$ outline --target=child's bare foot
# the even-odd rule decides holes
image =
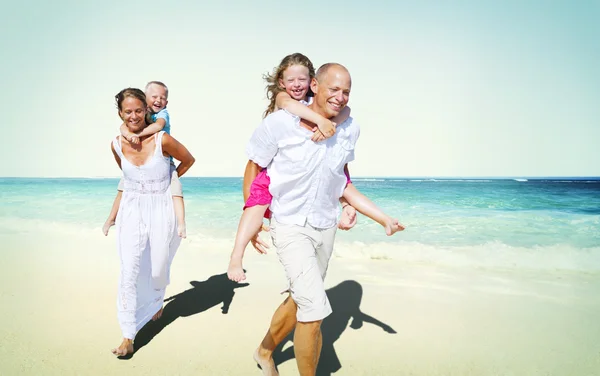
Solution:
[[[183,239],[185,239],[187,235],[186,232],[186,227],[185,223],[181,224],[178,224],[177,228],[178,236],[182,238]]]
[[[111,350],[114,355],[119,356],[125,356],[134,352],[133,344],[133,341],[130,339],[124,338],[120,346]]]
[[[107,220],[103,226],[102,228],[102,232],[103,232],[105,236],[107,236],[110,228],[111,227],[114,225],[115,225],[115,221],[113,221]]]
[[[271,358],[262,357],[259,352],[259,349],[256,349],[253,357],[256,362],[262,371],[264,376],[278,376],[279,374],[275,366],[273,359]]]
[[[246,278],[245,274],[243,269],[241,260],[231,258],[227,273],[229,279],[233,281],[238,282],[245,280]]]
[[[160,319],[160,316],[161,318],[163,312],[163,308],[161,306],[161,308],[152,318],[153,321],[155,321],[159,319]]]
[[[390,236],[399,231],[402,231],[406,228],[400,223],[399,223],[397,219],[389,217],[384,226],[386,234]]]

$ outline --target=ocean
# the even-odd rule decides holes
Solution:
[[[387,238],[382,227],[362,215],[354,229],[345,232],[339,230],[336,241],[335,258],[365,258],[381,260],[395,259],[409,262],[497,268],[555,269],[591,272],[600,271],[600,178],[471,179],[453,178],[353,178],[355,186],[389,214],[399,219],[407,227],[404,231]],[[0,178],[0,234],[18,234],[36,226],[62,232],[89,232],[90,239],[102,236],[101,229],[114,199],[118,179],[32,178]],[[214,247],[231,250],[242,207],[241,178],[205,178],[183,177],[182,181],[185,197],[188,239],[199,247]]]

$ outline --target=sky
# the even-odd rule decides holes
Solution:
[[[349,166],[352,176],[504,177],[509,176],[600,176],[600,1],[533,1],[307,1],[294,3],[277,1],[58,1],[48,2],[15,1],[4,6],[0,19],[4,31],[0,36],[0,75],[4,141],[1,154],[0,176],[47,177],[103,177],[120,175],[109,146],[120,124],[113,96],[125,87],[142,87],[152,79],[168,84],[172,135],[187,147],[197,159],[188,176],[242,176],[246,161],[245,146],[267,105],[262,75],[275,67],[285,55],[299,51],[308,56],[316,67],[329,61],[344,64],[352,74],[351,114],[361,128],[355,159]]]

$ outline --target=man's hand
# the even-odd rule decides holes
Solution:
[[[259,238],[259,236],[260,230],[250,241],[251,243],[258,253],[263,254],[267,254],[266,248],[267,250],[269,247],[266,243]]]
[[[339,229],[346,231],[354,227],[357,221],[356,209],[350,205],[346,205],[342,210],[342,212],[338,226]]]

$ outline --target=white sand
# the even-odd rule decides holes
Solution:
[[[246,264],[249,286],[237,288],[228,313],[223,315],[219,302],[231,289],[221,281],[205,282],[208,278],[225,272],[230,250],[222,244],[198,247],[198,242],[185,241],[176,256],[167,297],[192,288],[190,281],[202,282],[172,302],[171,313],[189,315],[176,318],[128,360],[118,360],[109,351],[120,343],[120,332],[116,317],[116,293],[118,266],[113,234],[104,239],[99,230],[95,233],[84,231],[78,235],[42,232],[0,235],[0,299],[0,375],[104,375],[113,374],[144,375],[261,375],[252,360],[252,354],[265,332],[273,312],[283,298],[278,294],[283,282],[282,271],[274,254],[259,256],[248,249]],[[326,283],[335,302],[333,317],[324,323],[323,365],[332,365],[332,346],[342,367],[334,375],[600,375],[600,276],[596,274],[542,273],[440,267],[381,260],[349,260],[336,258],[332,260]],[[397,333],[388,333],[379,326],[365,321],[358,330],[348,327],[359,306],[362,312],[391,327]],[[297,375],[295,360],[291,358],[278,365],[281,375]]]

